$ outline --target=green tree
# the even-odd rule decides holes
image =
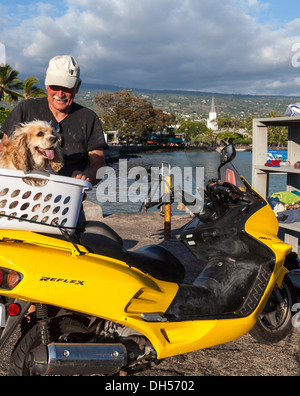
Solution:
[[[268,128],[268,143],[271,145],[277,145],[278,147],[287,145],[288,137],[288,131],[287,127],[273,126],[272,126]],[[272,118],[280,117],[280,115],[274,111],[273,110],[270,114],[269,112],[269,117]]]
[[[214,135],[211,129],[208,128],[205,123],[194,121],[189,121],[184,121],[178,129],[178,133],[183,133],[185,136],[185,141],[198,145],[199,143],[203,143],[210,144],[214,141]]]
[[[201,134],[205,134],[208,130],[207,126],[203,123],[195,121],[188,120],[183,122],[178,129],[179,134],[180,133],[184,133],[185,135],[185,140],[189,142],[190,141],[198,135]]]
[[[230,143],[234,143],[238,140],[243,139],[243,135],[239,133],[235,132],[227,131],[219,133],[218,132],[217,138],[221,140],[227,141]]]
[[[6,110],[5,108],[1,107],[0,108],[0,129],[2,125],[8,116],[10,112],[10,110]],[[3,135],[2,131],[0,131],[0,139],[1,139]]]
[[[0,127],[3,124],[10,112],[10,110],[6,110],[5,108],[1,107],[0,108]]]
[[[132,94],[132,91],[126,89],[112,93],[100,92],[100,94],[94,98],[94,102],[99,109],[103,126],[105,131],[118,130],[119,134],[119,138],[123,138],[129,141],[129,139],[138,139],[144,142],[147,138],[147,135],[152,133],[165,131],[171,128],[176,122],[176,118],[174,114],[168,114],[159,109],[154,109],[150,101],[136,94]]]
[[[33,76],[28,76],[24,82],[23,87],[24,95],[23,93],[23,97],[26,99],[31,98],[42,97],[46,96],[46,95],[45,91],[37,86],[35,85],[38,84],[39,84],[39,80],[35,77]]]
[[[23,89],[23,83],[18,76],[20,72],[13,70],[10,66],[6,64],[7,65],[0,65],[0,101],[7,101],[10,105],[13,101],[17,101],[23,95],[16,91]]]
[[[256,117],[252,116],[249,116],[246,121],[246,128],[249,135],[252,136],[253,130],[253,119]]]
[[[221,129],[225,128],[228,129],[232,129],[237,130],[240,128],[245,128],[246,126],[244,122],[236,118],[227,117],[223,117],[218,119],[218,128]]]

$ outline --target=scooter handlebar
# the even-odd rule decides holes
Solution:
[[[228,195],[232,193],[233,191],[228,187],[222,186],[224,185],[215,184],[211,186],[211,191],[215,193],[215,194],[219,194]]]
[[[234,194],[240,198],[244,196],[244,192],[242,191],[236,186],[232,184],[227,182],[223,182],[223,183],[219,181],[220,182],[217,182],[209,184],[209,188],[212,193],[216,194],[220,194],[230,196],[228,195]]]

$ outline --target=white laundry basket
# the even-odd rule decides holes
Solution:
[[[16,170],[4,169],[0,169],[0,229],[19,230],[23,230],[44,233],[57,234],[61,234],[60,227],[68,232],[73,233],[76,226],[80,210],[84,192],[91,189],[91,184],[86,181],[62,176],[50,175],[40,172],[25,172]],[[38,179],[41,185],[34,185],[28,184],[31,178]]]

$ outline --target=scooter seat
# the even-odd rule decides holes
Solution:
[[[180,261],[169,251],[161,246],[154,245],[150,245],[137,250],[136,251],[128,252],[127,264],[133,267],[137,268],[143,272],[148,274],[158,279],[165,281],[177,283],[183,283],[185,276],[185,271],[184,267]]]
[[[142,248],[135,251],[128,251],[119,243],[118,238],[115,240],[107,236],[94,233],[84,232],[79,234],[79,242],[86,247],[90,252],[122,261],[126,263],[129,267],[133,267],[160,280],[169,282],[182,283],[185,276],[185,270],[182,264],[171,252],[160,246],[153,245]]]
[[[123,245],[123,241],[121,237],[110,227],[106,224],[99,221],[85,221],[78,224],[77,228],[77,232],[81,236],[85,234],[98,235],[105,236],[113,240],[121,245]]]

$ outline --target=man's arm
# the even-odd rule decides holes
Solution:
[[[101,180],[96,178],[96,176],[98,169],[105,166],[105,163],[104,150],[93,150],[88,152],[89,160],[89,164],[88,168],[84,171],[83,172],[79,171],[75,171],[72,173],[72,177],[79,179],[91,181],[92,185],[98,184],[97,183]]]
[[[0,146],[0,153],[3,149],[3,143],[7,142],[9,140],[6,134],[3,134],[2,141],[1,139]]]

